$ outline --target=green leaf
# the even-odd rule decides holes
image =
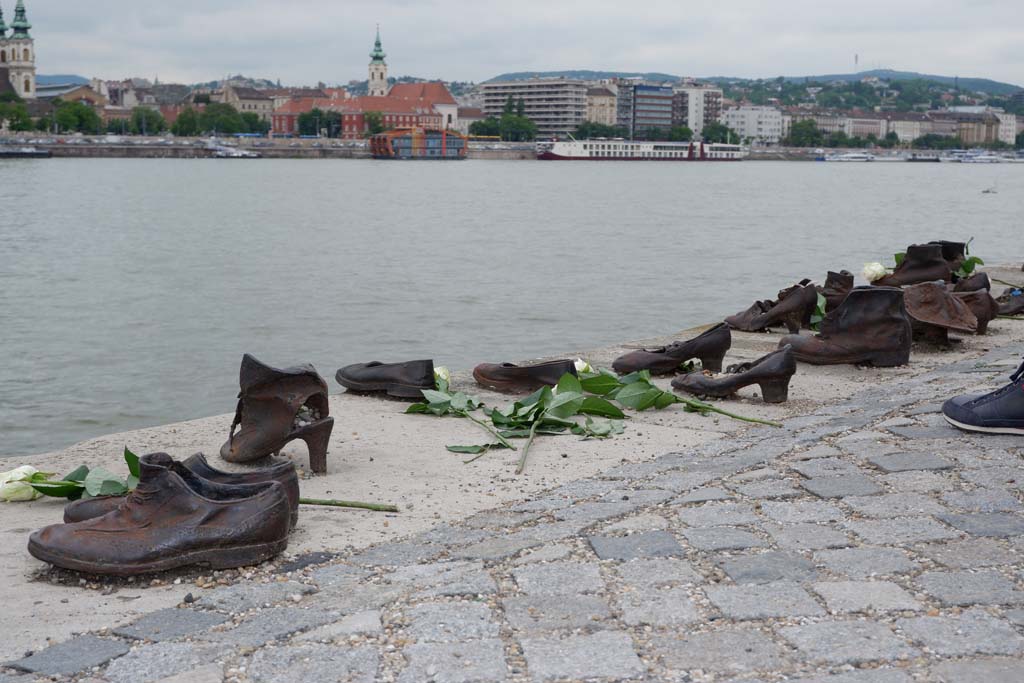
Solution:
[[[621,386],[619,379],[602,373],[597,375],[589,376],[581,378],[580,382],[582,390],[592,394],[603,396],[610,393]]]
[[[557,385],[557,393],[560,394],[567,392],[582,393],[583,389],[580,381],[577,376],[570,373],[565,373],[560,379]]]
[[[435,375],[435,380],[436,390],[441,393],[449,394],[449,385],[447,381],[440,377]]]
[[[91,497],[116,495],[127,492],[127,488],[122,479],[110,472],[102,468],[96,468],[90,471],[83,482],[85,491]]]
[[[140,469],[139,458],[125,446],[124,451],[124,458],[128,466],[129,471],[131,475],[137,478],[140,477]]]
[[[128,493],[128,488],[124,481],[113,479],[103,481],[98,496],[116,496]]]
[[[574,391],[565,391],[555,395],[550,404],[544,412],[548,416],[560,418],[568,418],[577,415],[584,402],[585,398],[582,393]]]
[[[130,475],[126,478],[125,485],[128,491],[134,491],[137,487],[139,483],[139,477],[132,475]]]
[[[462,446],[462,445],[445,446],[449,452],[461,454],[479,455],[493,449],[504,449],[506,447],[500,443],[495,443],[491,444]]]
[[[428,414],[431,412],[427,403],[416,403],[411,405],[406,409],[405,414]]]
[[[586,397],[583,403],[579,410],[580,414],[597,415],[602,417],[615,418],[620,419],[626,417],[622,410],[610,402],[602,398],[596,397]]]
[[[817,295],[817,304],[815,310],[812,314],[810,322],[811,322],[811,330],[818,331],[820,324],[825,318],[827,305],[827,301],[823,294],[819,292]]]
[[[894,257],[895,263],[898,268],[906,258],[906,252],[895,253]]]
[[[64,481],[75,482],[80,483],[84,481],[90,470],[87,466],[83,465],[77,468],[63,478]]]
[[[639,411],[644,411],[655,405],[663,392],[646,381],[637,380],[636,382],[627,385],[616,395],[615,400],[626,407]]]
[[[45,481],[31,482],[31,486],[37,491],[46,496],[50,497],[71,499],[75,497],[80,497],[84,490],[84,486],[81,482],[65,481]]]
[[[451,395],[434,390],[421,390],[421,392],[428,403],[437,404],[450,403],[452,399]]]

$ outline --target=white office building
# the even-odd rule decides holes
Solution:
[[[783,127],[783,115],[779,109],[767,106],[741,106],[728,109],[723,115],[723,123],[737,133],[744,142],[748,140],[762,144],[778,144],[784,136]]]

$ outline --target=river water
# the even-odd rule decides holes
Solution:
[[[805,276],[822,281],[828,268],[860,271],[864,261],[885,260],[912,241],[977,237],[973,253],[1001,262],[1024,259],[1020,210],[1024,189],[1024,165],[743,163],[735,164],[551,163],[487,161],[441,162],[52,159],[0,161],[0,456],[45,452],[97,435],[233,411],[242,352],[278,366],[312,361],[336,390],[333,374],[344,363],[430,358],[463,369],[483,361],[517,360],[659,334],[719,319]]]

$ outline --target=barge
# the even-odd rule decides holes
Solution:
[[[458,160],[466,158],[468,143],[466,137],[450,130],[440,130],[417,128],[389,131],[371,136],[369,142],[370,155],[376,159],[443,160]]]

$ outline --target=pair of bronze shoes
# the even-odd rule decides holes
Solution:
[[[433,363],[430,359],[400,363],[383,363],[377,362],[353,364],[340,369],[336,376],[337,381],[351,391],[362,393],[384,393],[395,398],[423,399],[422,391],[435,389],[436,382]],[[493,364],[480,364],[473,371],[474,378],[481,386],[503,392],[530,392],[545,386],[555,386],[564,374],[577,375],[574,362],[570,360],[557,360],[537,364],[520,366],[511,363]]]
[[[261,471],[235,474],[213,469],[201,454],[179,463],[164,452],[141,457],[138,487],[127,496],[89,499],[72,503],[65,508],[65,523],[49,526],[31,534],[27,550],[38,559],[62,568],[93,574],[128,576],[164,571],[191,565],[205,565],[217,570],[257,564],[271,558],[287,548],[289,533],[296,521],[299,493],[295,468],[289,461]]]

